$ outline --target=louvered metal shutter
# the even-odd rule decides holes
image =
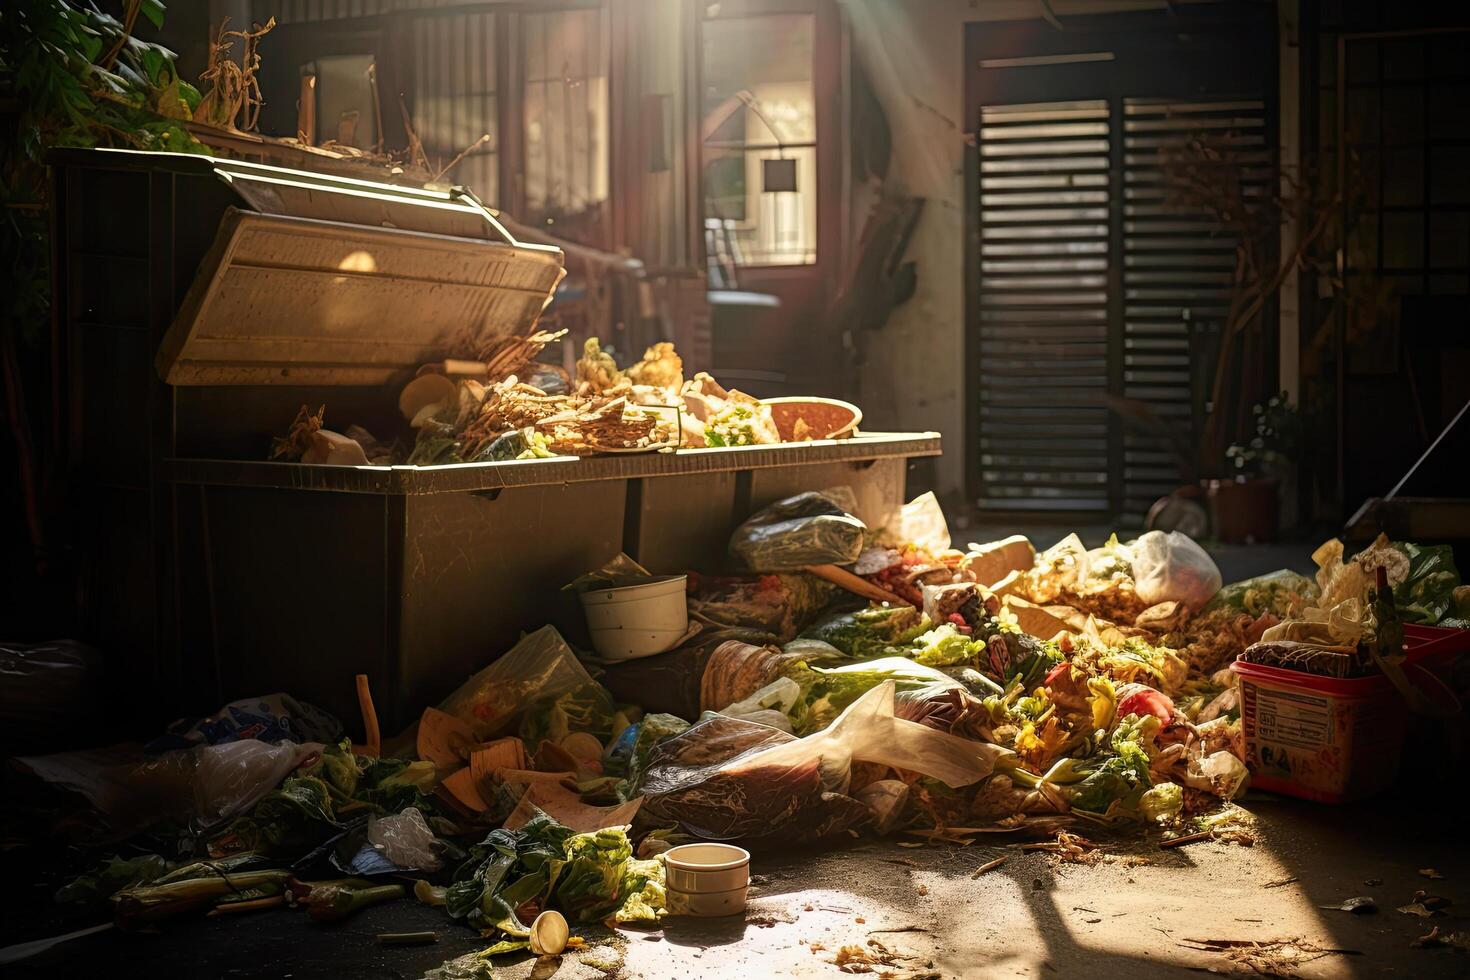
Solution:
[[[1242,161],[1262,168],[1246,174],[1248,192],[1268,193],[1269,168],[1263,102],[1249,99],[1197,101],[1132,98],[1124,99],[1123,308],[1123,395],[1146,403],[1157,417],[1196,437],[1207,411],[1220,328],[1229,305],[1237,240],[1207,214],[1183,210],[1167,201],[1160,154],[1164,147],[1198,137],[1213,146],[1228,146],[1247,155]],[[1123,518],[1141,522],[1152,502],[1180,486],[1181,474],[1165,440],[1131,427],[1123,431]]]
[[[1167,204],[1159,153],[1164,144],[1200,135],[1260,153],[1251,189],[1266,194],[1271,176],[1261,100],[1181,100],[1132,98],[1122,100],[1116,127],[1107,100],[983,107],[979,137],[980,312],[978,317],[979,377],[972,379],[979,405],[981,510],[1100,513],[1139,524],[1154,500],[1180,486],[1181,474],[1166,439],[1121,423],[1102,401],[1108,392],[1139,400],[1182,433],[1197,433],[1206,405],[1219,327],[1228,306],[1236,242],[1209,217]],[[1121,376],[1110,385],[1110,357],[1121,361]],[[1109,169],[1120,138],[1122,174]]]
[[[1108,105],[1100,100],[983,108],[978,142],[980,207],[979,376],[970,380],[979,402],[981,491],[977,506],[990,510],[1105,512],[1109,508],[1108,461],[1109,412],[1101,399],[1107,389],[1110,178]]]

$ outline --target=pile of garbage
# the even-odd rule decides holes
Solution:
[[[351,745],[337,720],[282,694],[235,703],[144,748],[31,757],[20,761],[47,782],[82,793],[98,814],[93,832],[141,857],[112,857],[61,890],[61,900],[108,901],[119,924],[155,923],[177,914],[296,907],[317,920],[336,920],[374,903],[413,898],[494,941],[453,974],[470,976],[493,955],[576,943],[581,925],[654,923],[669,912],[662,853],[683,842],[724,841],[759,849],[858,834],[904,834],[939,843],[996,831],[1063,845],[1084,829],[1252,841],[1234,802],[1250,783],[1238,688],[1229,665],[1285,643],[1384,651],[1384,609],[1407,621],[1462,626],[1467,598],[1447,550],[1381,541],[1345,562],[1340,541],[1322,546],[1317,581],[1286,571],[1223,587],[1215,562],[1187,536],[1154,532],[1088,550],[1074,534],[1039,552],[1021,536],[957,550],[932,495],[909,504],[884,530],[867,528],[842,489],[779,500],[737,527],[729,543],[728,575],[653,575],[625,555],[567,585],[583,601],[593,649],[577,649],[551,624],[529,633],[394,739],[380,738],[365,683],[361,687],[366,743]],[[626,643],[620,631],[654,634],[653,648]]]
[[[336,465],[432,465],[772,444],[842,437],[854,432],[862,414],[853,405],[828,399],[782,399],[766,402],[737,390],[727,390],[703,371],[685,380],[683,361],[669,341],[648,348],[642,359],[621,370],[596,337],[588,338],[574,373],[535,360],[544,348],[567,332],[536,331],[504,340],[474,359],[451,359],[422,366],[400,393],[398,407],[408,428],[386,440],[353,423],[340,432],[325,428],[326,405],[313,412],[303,404],[285,435],[272,441],[271,460]]]

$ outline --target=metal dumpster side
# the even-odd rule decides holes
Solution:
[[[658,454],[429,467],[338,467],[218,460],[169,460],[164,468],[176,502],[180,594],[179,617],[185,687],[205,704],[280,688],[322,706],[350,722],[357,716],[352,674],[368,674],[385,728],[402,727],[512,645],[521,632],[552,621],[574,638],[581,629],[579,608],[560,587],[623,550],[658,571],[720,568],[731,529],[753,510],[797,487],[852,486],[863,519],[878,527],[902,505],[907,460],[940,452],[937,433],[875,435],[828,442]]]

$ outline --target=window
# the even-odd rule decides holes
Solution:
[[[367,54],[321,56],[303,68],[303,74],[308,80],[309,89],[314,92],[314,138],[319,142],[331,140],[340,145],[373,150],[378,137],[372,78],[375,68],[373,55]]]
[[[816,262],[817,237],[816,160],[816,113],[813,81],[815,20],[811,14],[778,14],[708,20],[702,27],[703,68],[702,87],[703,190],[706,222],[725,235],[736,265],[808,265]]]
[[[496,27],[494,14],[428,16],[415,19],[413,27],[414,59],[413,125],[433,171],[453,163],[440,179],[468,186],[481,199],[493,205],[500,203],[498,101],[496,86]]]

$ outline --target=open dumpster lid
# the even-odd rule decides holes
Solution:
[[[496,339],[531,329],[565,273],[559,248],[517,242],[473,196],[447,189],[406,187],[222,160],[208,160],[206,165],[238,194],[241,206],[228,208],[155,359],[159,374],[172,385],[384,385],[422,363],[450,356],[469,356]]]

